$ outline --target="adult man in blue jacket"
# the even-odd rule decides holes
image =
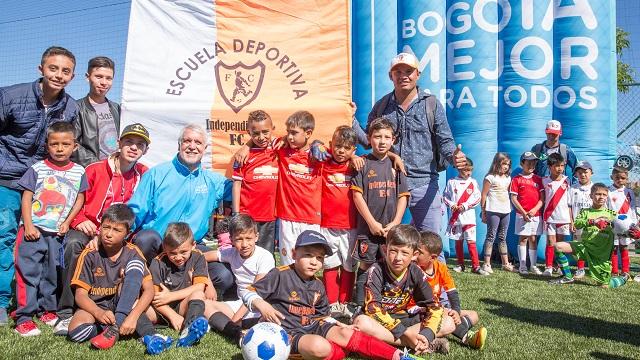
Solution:
[[[21,190],[16,183],[29,167],[46,156],[45,140],[48,126],[59,121],[71,122],[75,121],[77,109],[75,100],[63,90],[74,77],[75,57],[69,50],[55,46],[47,49],[43,54],[38,68],[42,77],[31,83],[23,83],[0,88],[0,325],[7,325],[7,309],[11,295],[11,283],[14,274],[13,251],[20,216]]]
[[[204,252],[213,250],[204,245],[202,241],[208,230],[209,219],[212,213],[227,194],[231,194],[231,181],[219,174],[202,168],[201,161],[207,146],[207,133],[200,125],[186,125],[180,134],[178,153],[172,161],[160,164],[148,170],[143,176],[135,192],[127,204],[133,211],[136,216],[134,228],[140,229],[135,238],[134,242],[141,250],[149,263],[161,250],[162,237],[170,222],[186,222],[192,229],[197,248]],[[234,283],[233,274],[226,266],[218,262],[211,262],[209,266],[209,276],[221,297]]]

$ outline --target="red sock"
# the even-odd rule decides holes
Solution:
[[[325,358],[325,360],[341,360],[345,358],[347,354],[345,353],[344,349],[335,343],[330,341],[331,347],[332,347],[330,355]]]
[[[625,247],[620,249],[620,253],[622,262],[622,272],[625,273],[629,273],[630,269],[630,265],[629,254],[628,248]]]
[[[618,252],[617,250],[617,246],[614,246],[614,249],[611,256],[612,268],[612,274],[616,274],[619,272],[618,255],[617,257]]]
[[[325,269],[323,275],[323,281],[326,291],[328,300],[330,305],[338,301],[339,285],[339,267],[329,269]]]
[[[578,269],[584,269],[585,265],[585,261],[583,260],[579,260],[578,259],[577,264]]]
[[[342,269],[340,277],[339,296],[338,301],[343,304],[351,301],[353,289],[354,287],[355,273],[353,272],[346,271]]]
[[[354,352],[364,357],[376,360],[392,360],[395,354],[398,349],[380,340],[362,332],[355,330],[348,343],[345,349],[350,352]]]
[[[475,242],[469,242],[467,243],[468,247],[468,250],[472,261],[472,265],[473,269],[477,269],[480,266],[478,253],[477,249],[476,244]]]
[[[547,268],[549,268],[553,266],[554,261],[554,257],[555,247],[553,246],[547,245],[545,251],[545,264]]]
[[[455,242],[455,246],[457,261],[458,265],[463,266],[464,264],[464,257],[463,244],[462,240],[456,240]]]

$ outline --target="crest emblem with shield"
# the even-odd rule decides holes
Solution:
[[[238,62],[233,65],[228,65],[220,61],[215,66],[216,80],[220,95],[227,105],[236,113],[256,99],[260,91],[264,79],[265,69],[265,65],[260,60],[250,66],[246,65],[242,62]]]

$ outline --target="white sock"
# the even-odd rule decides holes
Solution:
[[[518,248],[518,253],[520,265],[522,268],[522,266],[526,266],[526,260],[527,246],[525,243],[524,245],[520,244]]]
[[[532,267],[536,265],[537,261],[537,249],[533,248],[535,249],[529,249],[529,256],[530,262]]]

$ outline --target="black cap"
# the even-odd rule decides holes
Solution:
[[[333,252],[326,239],[323,235],[316,231],[312,230],[304,230],[298,237],[295,244],[296,249],[303,246],[314,245],[322,245],[325,249],[326,255],[329,256],[333,254]]]
[[[142,137],[147,143],[148,144],[150,144],[150,140],[149,133],[145,127],[141,124],[139,123],[135,123],[129,125],[124,128],[120,137],[120,139],[127,135],[134,135]]]
[[[532,152],[528,151],[526,152],[525,152],[521,155],[520,160],[522,162],[526,160],[539,160],[539,158]]]

